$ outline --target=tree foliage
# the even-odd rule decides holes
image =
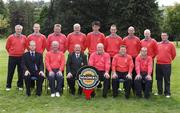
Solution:
[[[14,32],[14,26],[18,24],[22,25],[24,27],[23,32],[24,34],[28,34],[32,32],[32,28],[34,21],[34,14],[33,16],[34,10],[34,6],[31,2],[27,2],[26,0],[26,2],[23,0],[18,1],[12,0],[10,0],[8,5],[9,13],[10,22],[11,32]]]
[[[163,30],[167,32],[172,35],[174,35],[179,41],[180,39],[180,4],[176,4],[175,6],[169,7],[166,9],[165,8],[165,13],[163,26]]]
[[[156,38],[159,34],[160,33],[159,22],[158,18],[160,14],[159,10],[158,9],[158,4],[154,0],[104,0],[51,0],[50,7],[49,5],[47,16],[44,20],[43,27],[46,27],[46,33],[52,32],[52,28],[55,23],[61,23],[63,27],[63,32],[67,34],[68,33],[72,31],[72,25],[75,23],[80,23],[82,27],[82,32],[87,33],[91,31],[91,22],[95,20],[97,20],[101,21],[102,25],[101,26],[101,31],[105,33],[105,34],[109,34],[109,28],[111,24],[115,24],[118,26],[119,32],[120,35],[123,36],[127,35],[127,28],[132,25],[136,28],[137,34],[137,35],[142,36],[144,29],[150,29],[152,32],[154,37]]]

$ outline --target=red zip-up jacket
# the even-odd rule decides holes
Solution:
[[[105,35],[104,34],[100,32],[96,34],[97,33],[91,32],[87,34],[87,36],[86,45],[88,49],[90,54],[91,54],[96,51],[96,47],[98,43],[100,43],[104,44],[105,39]]]
[[[141,48],[144,47],[148,48],[147,49],[147,53],[149,57],[150,56],[154,59],[157,54],[157,47],[158,49],[157,45],[157,41],[156,40],[151,38],[152,39],[144,40],[146,39],[141,40]]]
[[[46,47],[47,51],[50,51],[51,49],[51,44],[54,40],[55,41],[59,42],[59,50],[64,53],[65,53],[65,52],[67,49],[67,39],[65,35],[61,33],[62,34],[57,35],[54,33],[51,34],[50,33],[46,41]]]
[[[147,72],[148,75],[151,75],[152,73],[153,64],[152,61],[152,57],[150,56],[145,57],[147,58],[142,58],[139,54],[136,58],[135,65],[135,67],[137,75],[140,75],[141,72]]]
[[[76,34],[73,32],[69,34],[68,33],[67,40],[68,50],[70,53],[74,52],[74,47],[77,43],[78,44],[82,47],[81,48],[82,51],[83,53],[86,48],[86,35],[82,33]]]
[[[34,41],[36,44],[36,52],[41,53],[41,55],[44,51],[46,47],[46,39],[45,35],[41,34],[36,35],[33,33],[34,34],[30,34],[27,39],[27,45],[26,43],[28,50],[29,48],[29,43],[30,41]]]
[[[9,56],[13,56],[18,57],[23,55],[25,51],[26,47],[26,36],[24,35],[20,35],[20,37],[17,37],[16,34],[14,34],[10,35],[7,39],[6,45],[6,49],[9,55]]]
[[[175,59],[176,55],[176,49],[173,43],[174,42],[160,42],[159,44],[158,42],[158,47],[157,60],[157,64],[171,64],[171,62]]]
[[[100,55],[96,53],[98,52],[93,52],[95,53],[92,53],[90,57],[88,65],[89,64],[91,66],[95,67],[97,70],[102,71],[109,72],[110,68],[110,55],[107,53],[106,52]]]
[[[129,36],[125,37],[123,40],[123,44],[126,45],[127,49],[127,54],[131,55],[134,59],[138,54],[139,54],[141,45],[140,44],[140,39],[136,36],[132,36],[134,37],[129,38]]]
[[[56,53],[52,52],[54,51],[49,51],[46,53],[45,60],[45,64],[48,71],[52,71],[52,69],[60,69],[58,70],[63,71],[64,70],[65,62],[65,57],[62,51],[61,53],[60,51]]]
[[[119,51],[120,47],[123,43],[123,41],[121,37],[117,35],[115,36],[110,36],[112,35],[108,36],[107,35],[105,42],[105,51],[110,54],[110,57],[114,57],[114,55],[116,55]]]
[[[117,54],[113,57],[112,64],[112,71],[115,72],[116,71],[121,72],[125,72],[132,73],[132,71],[134,67],[133,61],[131,56],[126,54],[125,56],[122,56],[118,54]]]

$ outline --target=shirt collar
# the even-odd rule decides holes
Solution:
[[[54,32],[53,35],[56,36],[60,36],[61,34],[62,33],[58,33],[58,34]]]
[[[96,34],[100,34],[100,32],[98,30],[97,32],[93,31],[92,33],[98,35]]]
[[[40,33],[35,33],[34,31],[33,35],[40,36],[42,34]]]
[[[32,50],[28,51],[30,52],[31,55],[32,53],[35,54],[35,51],[30,51]]]
[[[18,35],[15,33],[14,32],[14,36],[17,37],[21,38],[22,34]]]
[[[150,41],[151,39],[151,37],[147,38],[144,38],[145,41]]]
[[[167,41],[161,41],[162,44],[166,44],[169,43],[169,40],[165,40]]]
[[[115,38],[119,36],[116,34],[111,34],[108,36],[112,37],[116,37]]]

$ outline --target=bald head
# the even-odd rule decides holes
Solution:
[[[104,45],[102,43],[98,43],[97,46],[97,53],[99,54],[103,54],[104,52]]]
[[[36,45],[35,41],[30,41],[29,44],[29,48],[31,51],[35,51],[36,47]]]
[[[35,23],[33,26],[34,33],[39,33],[40,29],[40,25],[41,24]]]
[[[73,25],[73,28],[74,32],[79,33],[81,29],[81,27],[79,23],[77,23]]]
[[[142,57],[146,57],[147,55],[147,48],[146,47],[142,47],[140,51],[141,58]]]
[[[148,29],[147,28],[144,32],[145,39],[146,38],[150,38],[151,36],[151,31]]]
[[[57,52],[59,49],[59,42],[58,41],[54,41],[51,43],[51,47],[54,52]]]
[[[131,26],[128,28],[128,32],[129,36],[133,36],[135,32],[135,30],[133,26]]]

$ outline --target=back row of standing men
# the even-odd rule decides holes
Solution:
[[[171,64],[172,60],[175,58],[176,54],[175,46],[170,42],[168,40],[168,36],[166,32],[161,34],[162,41],[158,43],[151,37],[151,33],[149,29],[144,30],[144,34],[145,38],[140,41],[139,37],[134,35],[135,31],[134,27],[130,26],[128,29],[128,36],[122,39],[119,35],[116,34],[117,30],[116,25],[111,25],[110,30],[111,34],[105,38],[105,35],[99,31],[100,27],[100,22],[95,20],[92,24],[92,32],[88,33],[87,36],[81,32],[81,26],[78,24],[74,24],[73,29],[75,30],[67,36],[61,33],[61,24],[54,24],[54,33],[50,34],[47,39],[44,35],[40,33],[40,25],[36,23],[33,27],[34,33],[30,34],[26,39],[26,36],[21,34],[23,28],[20,24],[15,26],[15,33],[9,36],[7,40],[6,47],[9,54],[8,69],[6,89],[8,92],[11,88],[11,85],[14,72],[16,65],[18,66],[18,79],[17,86],[21,91],[23,87],[23,75],[28,76],[26,75],[33,74],[27,68],[25,63],[22,70],[22,61],[25,62],[22,57],[26,49],[29,50],[29,54],[33,53],[33,45],[35,50],[38,54],[42,55],[45,49],[48,51],[45,58],[45,62],[46,68],[48,72],[51,91],[51,95],[53,98],[56,94],[59,98],[63,84],[64,82],[59,82],[56,89],[54,80],[55,78],[62,81],[63,77],[58,78],[58,75],[63,75],[64,68],[65,62],[64,54],[66,50],[70,53],[68,56],[67,65],[67,74],[68,84],[72,93],[74,96],[75,90],[74,86],[75,82],[75,77],[77,70],[73,72],[73,68],[77,67],[81,67],[88,64],[98,69],[101,81],[104,81],[103,88],[103,97],[106,97],[110,82],[110,74],[112,79],[113,95],[115,98],[118,93],[118,80],[123,78],[126,81],[124,82],[125,88],[125,97],[129,98],[131,83],[132,85],[133,92],[136,92],[136,95],[140,97],[142,96],[141,92],[143,88],[142,87],[141,82],[144,81],[146,83],[144,92],[146,98],[149,98],[149,94],[152,90],[152,84],[153,68],[154,58],[157,57],[156,70],[156,76],[158,92],[157,94],[163,94],[163,78],[165,82],[165,86],[164,93],[166,97],[170,97],[170,86]],[[78,53],[82,57],[87,47],[88,53],[89,58],[88,63],[85,63],[84,58],[80,59],[80,66],[73,65],[73,58],[73,54],[78,57]],[[44,76],[44,66],[40,69],[37,65],[36,60],[32,60],[35,64],[34,70],[39,70],[38,74]],[[41,85],[36,95],[41,95],[42,86]],[[27,91],[26,94],[30,96],[30,91]],[[56,55],[56,51],[60,51],[60,54]],[[77,93],[81,93],[80,89]]]

